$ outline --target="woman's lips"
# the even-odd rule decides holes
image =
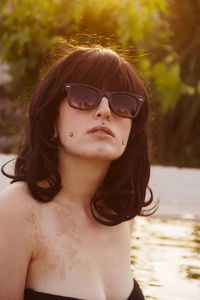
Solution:
[[[86,132],[91,135],[100,137],[104,138],[107,137],[111,138],[115,137],[114,132],[113,134],[112,130],[110,130],[107,126],[99,125],[100,126],[96,126]]]

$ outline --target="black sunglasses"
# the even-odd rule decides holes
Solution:
[[[86,84],[70,83],[65,84],[65,88],[67,92],[68,104],[73,108],[81,110],[90,110],[96,108],[100,103],[103,96],[107,97],[110,107],[113,112],[119,116],[132,119],[136,117],[139,113],[141,106],[144,101],[144,97],[132,93],[120,91],[105,91]]]

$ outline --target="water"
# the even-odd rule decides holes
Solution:
[[[177,220],[143,217],[136,217],[134,229],[132,235],[132,242],[131,253],[132,269],[133,275],[139,282],[146,298],[150,300],[200,300],[200,223],[186,220]]]

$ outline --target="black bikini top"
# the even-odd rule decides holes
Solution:
[[[83,300],[85,299],[81,299],[75,298],[62,296],[56,295],[40,292],[34,291],[33,289],[27,288],[26,290],[25,288],[24,300]],[[127,300],[145,300],[144,296],[138,283],[135,279],[134,281],[134,287],[130,295]]]

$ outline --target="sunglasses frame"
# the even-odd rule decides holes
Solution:
[[[80,110],[91,110],[97,107],[100,103],[102,98],[105,97],[108,99],[109,105],[112,111],[113,112],[117,115],[121,117],[126,118],[132,119],[138,116],[141,106],[145,100],[144,97],[133,93],[121,91],[107,91],[100,89],[97,88],[93,86],[85,84],[73,83],[66,83],[65,85],[65,89],[67,93],[68,103],[72,108]],[[71,100],[71,87],[87,87],[94,90],[96,92],[97,92],[98,97],[96,103],[92,106],[88,108],[81,108],[74,106]],[[113,109],[112,96],[115,94],[120,94],[118,93],[128,95],[134,97],[137,101],[137,109],[135,114],[133,115],[135,116],[125,116],[117,112]]]

